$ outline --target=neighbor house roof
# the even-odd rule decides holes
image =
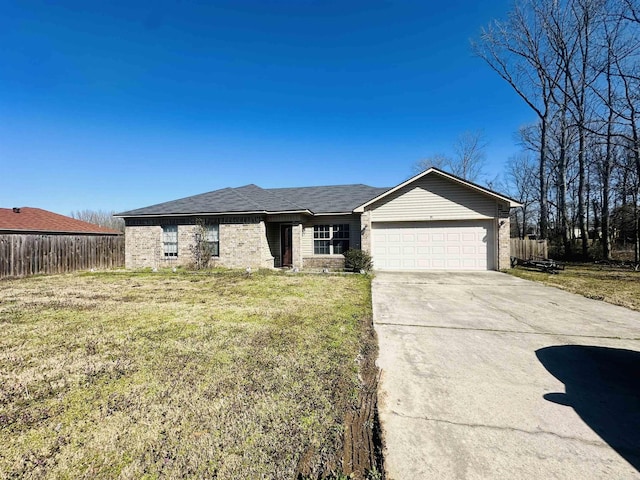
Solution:
[[[379,195],[389,189],[368,186],[362,184],[329,186],[265,189],[253,184],[235,188],[227,188],[120,213],[116,215],[122,217],[174,215],[221,214],[234,213],[238,214],[259,213],[306,213],[310,214],[351,213],[355,207]]]
[[[461,185],[498,200],[508,203],[509,207],[513,208],[523,206],[520,202],[464,179],[432,167],[396,186],[383,192],[376,197],[364,202],[353,209],[356,212],[364,212],[365,207],[380,200],[415,181],[428,175],[433,175],[443,177]]]
[[[39,233],[62,234],[107,234],[114,235],[119,234],[122,232],[86,222],[52,212],[37,208],[25,207],[18,208],[0,208],[0,233]]]

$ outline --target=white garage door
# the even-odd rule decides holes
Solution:
[[[453,221],[451,222],[412,222],[390,223],[374,223],[372,230],[372,244],[374,268],[380,270],[485,270],[493,268],[493,249],[491,239],[491,221]]]

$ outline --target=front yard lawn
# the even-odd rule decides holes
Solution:
[[[509,270],[508,273],[518,277],[536,281],[588,297],[640,311],[640,273],[630,268],[623,268],[594,264],[566,264],[565,269],[556,274],[550,274],[519,267]]]
[[[294,478],[301,471],[326,474],[327,464],[341,470],[339,459],[346,412],[358,404],[361,391],[358,360],[362,352],[376,348],[371,336],[370,280],[365,276],[298,275],[227,272],[205,275],[178,273],[113,273],[73,274],[2,281],[0,288],[0,478],[179,478],[186,477],[232,479],[259,478]]]

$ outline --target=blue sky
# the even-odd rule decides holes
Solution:
[[[535,119],[524,104],[496,74],[470,53],[469,42],[491,19],[504,17],[511,5],[508,1],[298,1],[261,1],[45,2],[0,0],[0,167],[3,179],[0,191],[0,207],[34,206],[65,214],[81,209],[126,210],[225,187],[252,183],[268,187],[364,183],[376,186],[392,186],[411,176],[415,162],[436,152],[449,153],[455,137],[464,131],[483,129],[489,142],[487,173],[492,178],[519,148],[513,137],[519,126]]]

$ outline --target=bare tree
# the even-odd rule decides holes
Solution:
[[[556,58],[548,44],[548,39],[544,34],[544,26],[540,12],[553,0],[543,0],[542,6],[538,6],[536,0],[525,0],[514,6],[506,22],[495,21],[482,30],[479,41],[471,43],[474,53],[485,61],[500,77],[504,79],[535,113],[539,117],[540,129],[539,168],[540,236],[546,239],[548,226],[548,207],[546,178],[547,160],[547,135],[552,107],[554,89],[562,73],[557,64]]]
[[[633,159],[636,166],[635,177],[640,175],[640,26],[640,0],[518,0],[504,23],[496,20],[483,30],[478,41],[472,44],[474,52],[505,80],[538,116],[538,125],[522,137],[527,148],[537,148],[539,155],[538,176],[541,236],[548,238],[548,221],[554,208],[555,231],[562,236],[566,252],[571,253],[576,225],[580,231],[582,256],[588,254],[589,224],[592,218],[603,228],[603,257],[610,257],[609,230],[611,180],[616,168],[623,168],[614,161],[620,147]],[[636,239],[636,256],[640,258],[640,218],[637,218]],[[589,182],[589,176],[599,182],[595,190]]]
[[[449,166],[451,162],[451,158],[441,153],[436,153],[416,162],[413,168],[415,173],[419,173],[429,168],[433,167],[437,168],[441,170],[448,170]]]
[[[193,260],[193,269],[200,270],[208,267],[212,257],[215,255],[216,248],[209,236],[208,226],[203,219],[196,219],[196,224],[193,235],[193,242],[190,247]]]
[[[511,185],[509,192],[512,197],[517,199],[523,206],[519,208],[521,215],[521,227],[518,233],[521,239],[527,235],[528,215],[532,205],[537,199],[535,186],[536,184],[536,168],[535,163],[527,152],[523,152],[510,158],[507,163],[506,175],[508,184]]]
[[[480,129],[476,131],[466,131],[459,135],[454,144],[454,149],[455,153],[454,162],[450,165],[452,173],[460,177],[470,181],[477,181],[483,173],[486,157],[485,150],[488,144],[484,134]]]
[[[615,106],[617,94],[614,68],[616,61],[616,57],[621,55],[620,43],[621,37],[622,17],[620,16],[613,21],[603,23],[603,59],[594,65],[595,70],[601,74],[605,84],[603,89],[598,84],[592,88],[597,97],[601,100],[604,106],[603,116],[604,132],[600,132],[600,136],[604,138],[604,150],[599,146],[593,147],[596,171],[600,179],[601,189],[600,207],[601,213],[601,225],[602,233],[601,237],[602,257],[608,261],[611,257],[611,230],[610,226],[611,216],[610,210],[611,192],[611,179],[614,166],[614,158],[617,149],[616,145],[615,128],[619,119]]]
[[[623,9],[620,11],[624,19],[640,24],[640,5],[637,0],[623,0]]]
[[[635,166],[633,177],[640,178],[640,106],[640,47],[640,6],[638,0],[623,0],[619,2],[613,2],[606,31],[606,42],[609,49],[606,66],[608,83],[607,96],[600,95],[609,110],[609,118],[615,118],[617,127],[614,132],[612,125],[608,128],[607,134],[611,142],[613,136],[626,152],[622,168],[628,169],[629,163]],[[636,186],[630,197],[633,203],[632,208],[635,219],[635,262],[640,264],[640,207],[637,202],[640,197],[640,186]]]
[[[114,211],[94,210],[86,209],[84,210],[71,211],[70,217],[73,218],[104,227],[124,232],[125,227],[125,223],[122,218],[114,217],[116,212]]]
[[[605,0],[569,0],[565,2],[555,1],[545,6],[545,10],[540,12],[544,27],[544,33],[548,39],[547,43],[555,54],[562,76],[554,86],[559,91],[555,98],[561,99],[560,106],[571,119],[571,126],[576,129],[578,139],[577,159],[578,163],[577,212],[577,221],[580,231],[582,250],[582,256],[586,258],[588,254],[587,209],[586,195],[587,151],[590,120],[589,116],[594,104],[587,95],[600,74],[599,70],[591,68],[594,62],[597,44],[593,41],[604,20],[604,11]]]
[[[422,171],[430,167],[435,167],[449,172],[468,181],[477,182],[482,177],[485,164],[485,149],[488,144],[484,134],[480,129],[476,131],[466,131],[460,134],[456,139],[452,147],[454,155],[450,156],[441,153],[437,153],[417,162],[414,166],[414,170],[418,172]]]

